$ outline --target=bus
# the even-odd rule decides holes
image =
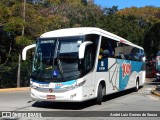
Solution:
[[[159,80],[160,80],[160,51],[159,49],[156,55],[156,79]]]
[[[101,104],[104,97],[106,95],[121,91],[132,88],[134,88],[137,92],[140,86],[142,86],[145,80],[145,56],[143,48],[128,41],[123,38],[99,28],[93,27],[82,27],[78,28],[68,28],[51,31],[43,34],[37,39],[36,44],[30,45],[25,47],[22,52],[22,59],[26,61],[26,55],[28,50],[34,48],[34,52],[32,64],[32,71],[30,79],[30,84],[31,90],[30,95],[33,100],[42,101],[65,102],[82,102],[91,99],[95,99],[97,104]]]

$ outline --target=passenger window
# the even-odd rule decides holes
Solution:
[[[132,60],[134,60],[138,61],[139,60],[139,56],[138,52],[139,54],[139,49],[135,48],[134,47],[131,51]]]
[[[99,59],[110,57],[114,57],[115,52],[114,51],[114,47],[112,43],[112,40],[108,38],[104,37],[102,37],[100,49],[99,55]]]
[[[119,42],[115,40],[109,39],[111,38],[104,37],[102,36],[101,44],[100,49],[99,55],[99,59],[106,58],[111,57],[109,58],[113,58],[124,59],[129,60],[142,61],[142,59],[144,56],[144,51],[138,48],[136,48],[127,44],[122,43],[124,42]]]

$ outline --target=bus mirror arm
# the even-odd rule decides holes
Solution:
[[[26,46],[22,51],[22,60],[26,60],[26,55],[28,50],[33,48],[36,47],[36,44],[31,44],[33,45]]]
[[[86,46],[92,44],[92,42],[91,41],[88,41],[84,42],[80,45],[79,50],[79,59],[83,59],[84,58],[85,50]]]

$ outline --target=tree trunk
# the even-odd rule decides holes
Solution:
[[[20,77],[21,65],[21,54],[19,54],[18,69],[17,76],[17,88],[20,87]]]

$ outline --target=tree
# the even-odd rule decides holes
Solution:
[[[111,15],[115,14],[118,10],[118,6],[112,6],[112,8],[104,8],[103,11],[105,15]]]
[[[15,86],[16,78],[16,74],[18,59],[18,54],[22,52],[23,47],[33,43],[35,43],[36,38],[45,32],[62,28],[79,27],[98,27],[108,31],[116,34],[134,43],[142,46],[146,43],[150,43],[149,38],[152,39],[153,37],[153,44],[155,45],[159,44],[158,38],[154,32],[158,32],[159,26],[158,22],[160,21],[159,12],[159,8],[151,7],[138,8],[134,7],[121,10],[120,11],[116,5],[112,7],[103,9],[98,6],[91,3],[87,3],[87,0],[26,0],[26,11],[25,20],[24,22],[23,9],[23,0],[1,0],[0,3],[0,80],[6,81],[0,87]],[[26,72],[30,73],[29,72],[28,67],[25,67],[31,63],[27,61],[22,63],[22,67],[21,84],[25,85],[30,78],[24,77]],[[24,34],[22,37],[22,29],[24,27]],[[150,28],[152,24],[154,27]],[[145,36],[145,42],[144,39],[144,34]]]
[[[149,55],[153,54],[154,56],[154,58],[157,52],[160,48],[160,38],[159,40],[160,36],[160,23],[157,23],[153,25],[146,33],[144,37],[144,48],[147,54],[148,55]]]

